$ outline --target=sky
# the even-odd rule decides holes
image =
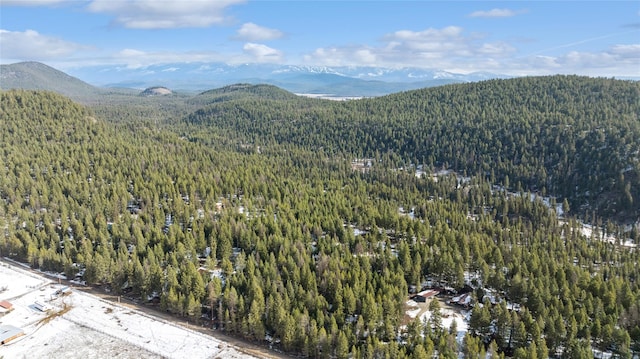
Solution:
[[[93,66],[114,66],[130,68],[144,68],[152,65],[190,63],[267,63],[309,66],[371,66],[393,68],[413,67],[448,71],[457,73],[486,72],[516,76],[530,75],[571,74],[604,77],[640,77],[640,1],[361,1],[179,0],[0,0],[0,63],[7,64],[22,61],[39,61],[64,71]]]

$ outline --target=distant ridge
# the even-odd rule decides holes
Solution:
[[[140,96],[161,96],[170,95],[174,93],[168,88],[160,86],[153,86],[155,87],[150,87],[146,89],[140,93]]]
[[[0,89],[6,90],[11,89],[44,90],[52,91],[69,97],[75,100],[84,100],[100,94],[102,91],[98,88],[91,85],[65,73],[49,66],[38,62],[21,62],[7,65],[0,65]]]
[[[492,78],[506,78],[502,75],[487,73],[458,74],[445,71],[414,68],[394,69],[370,67],[324,67],[258,64],[230,65],[219,63],[205,63],[162,65],[151,65],[143,72],[139,69],[116,69],[110,66],[96,66],[74,69],[71,76],[41,63],[35,62],[22,62],[9,65],[0,65],[0,89],[9,89],[13,88],[54,91],[84,103],[100,100],[96,97],[106,93],[131,94],[126,88],[138,94],[145,89],[165,87],[173,92],[198,92],[213,88],[218,88],[240,83],[274,85],[291,93],[320,94],[335,97],[373,97],[417,89],[457,83],[475,82]],[[173,71],[165,71],[169,67]]]
[[[273,85],[263,84],[256,84],[238,83],[203,92],[187,101],[193,104],[202,105],[226,101],[253,98],[276,100],[288,100],[300,98],[299,96]]]
[[[334,96],[349,96],[372,97],[427,87],[439,86],[454,83],[476,82],[493,78],[507,78],[512,76],[482,72],[464,74],[450,72],[438,69],[412,68],[385,68],[369,66],[340,66],[334,67],[247,63],[236,65],[208,62],[195,62],[193,63],[177,63],[150,65],[143,68],[117,68],[112,65],[86,67],[75,69],[71,74],[97,86],[112,87],[125,87],[142,89],[161,84],[177,91],[198,92],[213,88],[217,88],[237,83],[268,84],[282,88],[292,93],[323,94]]]

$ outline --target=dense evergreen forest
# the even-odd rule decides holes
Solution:
[[[640,218],[640,85],[636,82],[565,76],[552,76],[453,85],[354,101],[338,102],[301,98],[269,86],[236,85],[190,97],[100,99],[85,107],[51,92],[15,90],[0,92],[0,227],[0,254],[129,296],[193,320],[205,315],[218,330],[278,348],[305,357],[336,358],[457,358],[460,351],[467,358],[501,357],[530,358],[593,358],[592,348],[626,358],[640,352],[640,299],[637,227],[627,226]],[[475,305],[470,309],[469,330],[462,342],[456,341],[456,329],[443,327],[435,299],[429,321],[407,320],[405,304],[412,290],[426,285],[471,292]],[[584,235],[583,221],[593,224],[591,235]]]
[[[488,81],[471,84],[443,86],[367,100],[328,104],[324,101],[304,99],[286,101],[270,98],[244,98],[233,101],[216,101],[187,117],[184,121],[192,125],[183,133],[190,138],[209,139],[230,138],[250,141],[255,144],[286,143],[312,150],[321,150],[328,154],[347,153],[362,157],[378,157],[393,151],[399,166],[415,163],[440,167],[444,166],[471,175],[483,175],[506,186],[552,194],[568,200],[576,215],[590,221],[594,211],[601,217],[636,222],[640,214],[640,201],[633,201],[640,191],[640,176],[638,140],[640,136],[640,87],[638,83],[570,76],[548,77]]]

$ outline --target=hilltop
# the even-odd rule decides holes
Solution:
[[[189,103],[200,106],[214,103],[218,103],[236,100],[246,100],[250,99],[257,100],[277,100],[282,101],[293,100],[297,100],[298,96],[285,90],[272,85],[262,84],[256,84],[238,83],[202,92],[188,100]]]
[[[54,68],[38,62],[21,62],[19,63],[4,65],[0,65],[0,88],[5,90],[10,89],[43,90],[52,91],[69,97],[76,100],[84,100],[102,94],[102,90]]]
[[[155,87],[150,87],[146,89],[140,93],[140,96],[164,96],[173,94],[173,91],[165,87],[161,86],[153,86]]]

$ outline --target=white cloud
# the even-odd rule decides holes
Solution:
[[[513,47],[507,43],[503,42],[497,42],[493,43],[486,43],[481,45],[477,50],[478,54],[491,55],[495,55],[499,56],[513,52]]]
[[[358,51],[363,51],[366,49],[357,49],[347,48],[334,47],[330,48],[318,48],[311,53],[306,55],[303,57],[306,62],[317,65],[334,66],[357,65],[362,65],[354,54]]]
[[[394,40],[411,41],[417,41],[438,40],[449,39],[454,38],[458,36],[463,32],[462,28],[455,26],[449,26],[440,30],[438,29],[430,28],[422,31],[416,32],[408,30],[401,30],[385,36],[386,39]]]
[[[364,64],[375,64],[377,61],[377,57],[375,53],[375,52],[370,49],[364,48],[366,49],[360,49],[355,51],[354,54],[357,61]]]
[[[462,28],[453,26],[449,26],[440,30],[431,28],[426,30],[417,32],[406,30],[398,31],[394,33],[386,35],[383,39],[389,43],[387,48],[405,52],[413,52],[425,54],[430,53],[436,54],[439,53],[452,53],[464,49],[467,45],[468,40],[462,34]]]
[[[555,56],[543,56],[542,51],[518,57],[518,49],[511,43],[500,41],[488,41],[482,35],[465,32],[463,28],[450,26],[440,29],[431,28],[421,31],[401,30],[382,36],[380,46],[339,46],[318,48],[302,57],[306,64],[332,66],[355,66],[362,65],[386,67],[415,67],[439,69],[459,73],[466,73],[484,71],[510,75],[575,74],[593,76],[640,77],[640,44],[617,44],[601,51],[583,52],[574,51]],[[569,46],[561,46],[553,49],[559,49]]]
[[[90,47],[70,42],[54,37],[41,34],[33,30],[27,30],[23,32],[3,30],[0,29],[0,47],[2,50],[2,59],[29,60],[48,60],[72,55],[78,51],[91,49]]]
[[[278,39],[283,37],[283,33],[276,29],[272,29],[260,26],[253,23],[245,23],[238,31],[236,38],[240,40],[249,41],[261,41]]]
[[[476,11],[468,15],[470,17],[494,18],[511,17],[515,16],[522,13],[526,13],[528,11],[524,10],[516,11],[508,9],[501,9],[496,8],[486,11]]]
[[[640,43],[632,45],[614,45],[603,51],[592,52],[580,51],[572,51],[556,56],[546,56],[534,54],[529,56],[510,59],[502,63],[502,72],[517,75],[529,75],[552,74],[574,74],[590,76],[640,77]]]
[[[503,58],[511,55],[516,50],[510,45],[503,42],[482,42],[483,38],[476,34],[466,34],[462,28],[454,26],[450,26],[440,29],[430,28],[422,31],[400,30],[383,36],[381,45],[376,47],[366,46],[354,46],[319,48],[303,57],[306,62],[321,65],[358,65],[363,64],[375,66],[396,67],[405,67],[410,66],[449,69],[454,66],[459,67],[470,67],[474,63],[495,61],[494,58]]]
[[[639,66],[640,68],[640,44],[633,44],[631,45],[613,45],[610,51],[613,55],[615,55],[622,59],[623,58],[627,58],[633,60],[638,61]]]
[[[123,49],[116,55],[119,57],[126,57],[124,58],[131,57],[141,57],[146,55],[146,53],[142,51],[133,49]]]
[[[75,1],[69,0],[3,0],[0,4],[3,6],[47,6],[58,5],[66,3],[71,3]]]
[[[194,62],[217,62],[229,60],[226,56],[213,52],[170,52],[164,51],[152,52],[148,52],[135,49],[124,49],[107,57],[100,59],[96,62],[101,64],[124,65],[129,69],[143,68],[154,65],[163,64],[170,64]],[[168,68],[163,71],[173,71],[178,69]]]
[[[86,9],[93,12],[110,14],[115,16],[114,24],[128,28],[141,29],[191,28],[206,27],[216,24],[225,23],[224,9],[232,5],[244,2],[244,0],[199,0],[177,1],[139,0],[93,0]]]
[[[283,53],[280,51],[267,46],[263,44],[251,43],[246,43],[243,47],[244,52],[252,57],[252,60],[256,62],[260,62],[277,63],[282,61],[283,57]]]
[[[611,69],[603,72],[608,72],[613,76],[640,76],[640,44],[634,45],[614,45],[608,51],[598,52],[584,52],[572,51],[556,58],[556,63],[565,68],[580,69],[588,69],[591,71],[597,71],[602,73],[601,69]],[[615,68],[616,74],[610,72]]]

